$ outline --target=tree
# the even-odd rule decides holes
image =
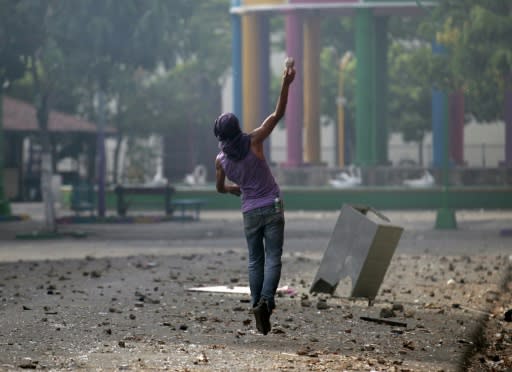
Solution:
[[[223,0],[190,2],[190,7],[185,10],[176,9],[181,27],[177,30],[178,34],[174,39],[181,40],[175,45],[169,45],[176,55],[175,65],[169,63],[159,65],[155,70],[139,69],[135,72],[125,69],[128,75],[120,84],[129,88],[131,94],[125,94],[115,118],[123,137],[152,133],[157,133],[169,139],[168,143],[175,141],[180,145],[184,142],[194,143],[193,151],[185,151],[181,154],[186,157],[177,159],[178,153],[173,154],[174,148],[167,148],[167,162],[182,163],[187,170],[204,159],[213,138],[203,134],[205,126],[210,126],[213,118],[217,116],[221,107],[221,99],[220,95],[223,79],[230,63],[230,52],[229,1]]]
[[[418,42],[414,43],[393,42],[389,50],[389,79],[388,122],[392,130],[401,133],[405,142],[418,142],[420,165],[423,161],[422,145],[425,133],[431,130],[431,53],[430,45]]]
[[[37,120],[39,124],[42,147],[41,185],[43,197],[45,204],[45,229],[52,232],[56,231],[55,216],[51,186],[52,166],[48,126],[49,105],[52,81],[51,74],[60,66],[59,54],[55,44],[47,38],[46,20],[49,8],[49,1],[42,0],[37,2],[21,0],[11,3],[12,7],[5,13],[9,18],[6,25],[13,24],[13,28],[8,30],[11,36],[8,40],[12,43],[14,52],[11,57],[6,59],[7,65],[6,71],[12,71],[19,78],[27,67],[30,71],[34,84],[34,98],[37,114]],[[44,67],[49,78],[43,82],[41,71]]]
[[[42,38],[42,34],[38,32],[40,24],[38,21],[38,16],[26,11],[25,3],[20,0],[15,1],[11,0],[0,0],[0,215],[6,214],[10,213],[10,209],[4,195],[3,165],[3,155],[4,151],[3,142],[3,93],[5,88],[24,75],[28,65],[28,61],[29,57],[41,43]],[[31,26],[31,34],[24,31]]]
[[[449,52],[441,63],[434,64],[433,76],[437,85],[445,88],[449,91],[455,89],[462,88],[467,98],[466,112],[470,114],[480,121],[487,121],[503,119],[504,91],[512,86],[512,2],[505,0],[488,1],[476,0],[447,0],[442,2],[434,9],[431,20],[422,26],[424,33],[446,46]]]
[[[431,129],[431,76],[432,64],[430,48],[430,44],[425,42],[419,33],[417,24],[412,18],[392,17],[389,23],[389,33],[390,45],[388,49],[388,69],[389,78],[388,117],[387,121],[391,130],[402,133],[404,140],[418,142],[420,150],[425,132]],[[336,100],[338,93],[339,59],[344,52],[353,50],[353,24],[347,20],[335,22],[329,19],[326,24],[332,26],[324,29],[326,45],[321,54],[321,68],[322,114],[334,121],[336,117]],[[344,96],[346,100],[346,114],[349,122],[354,122],[355,107],[354,96],[356,86],[355,71],[357,62],[354,58],[347,66],[344,72]],[[347,39],[341,43],[335,36],[344,34]],[[335,34],[331,33],[331,29],[337,25],[338,29]]]
[[[170,2],[163,0],[148,0],[143,2],[136,0],[83,0],[79,2],[56,2],[52,15],[52,21],[55,26],[51,35],[66,54],[75,57],[72,62],[84,73],[84,77],[95,83],[98,103],[98,174],[98,214],[102,217],[105,213],[105,159],[104,136],[106,94],[111,91],[111,82],[114,72],[122,66],[138,67],[152,69],[160,62],[167,64],[173,64],[176,58],[175,49],[168,46],[178,44],[177,31],[180,27],[180,18],[177,9],[186,13],[191,7],[191,2],[180,0]]]

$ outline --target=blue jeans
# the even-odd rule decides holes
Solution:
[[[249,257],[248,261],[249,281],[250,289],[252,300],[252,305],[255,307],[262,298],[266,300],[271,311],[275,306],[275,301],[274,297],[280,280],[282,264],[281,258],[283,249],[285,220],[283,210],[277,212],[272,205],[248,211],[243,214],[244,230],[248,246]]]

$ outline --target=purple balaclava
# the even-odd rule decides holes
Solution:
[[[237,161],[243,159],[248,153],[250,149],[250,136],[241,131],[238,119],[233,113],[222,113],[216,120],[214,126],[214,134],[219,141],[219,147],[227,156],[231,160]]]

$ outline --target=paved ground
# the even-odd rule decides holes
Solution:
[[[482,326],[481,319],[493,311],[497,320],[510,303],[497,306],[512,252],[512,212],[457,212],[459,229],[451,231],[433,230],[435,214],[431,212],[384,212],[393,222],[406,228],[374,306],[369,308],[365,301],[349,301],[350,282],[341,282],[335,296],[311,296],[308,290],[336,222],[338,212],[287,212],[286,239],[282,284],[292,287],[297,293],[278,298],[278,308],[273,318],[274,332],[266,337],[254,332],[246,295],[203,294],[186,291],[189,287],[211,284],[246,285],[246,254],[240,213],[204,211],[200,222],[171,222],[147,224],[60,225],[59,232],[86,231],[86,239],[18,240],[15,235],[40,229],[43,210],[39,204],[14,204],[13,213],[27,213],[33,217],[31,221],[0,223],[0,370],[31,368],[59,370],[90,369],[100,370],[121,369],[141,370],[162,369],[181,371],[309,370],[456,371],[472,345],[475,330]],[[394,306],[395,314],[391,319],[408,325],[404,328],[364,322],[360,316],[380,317]],[[499,369],[507,364],[507,354],[497,359],[484,354],[476,363]],[[507,335],[501,345],[512,343]]]

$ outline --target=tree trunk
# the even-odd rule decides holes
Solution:
[[[42,148],[41,165],[41,190],[44,207],[45,223],[44,231],[55,232],[57,231],[55,210],[54,203],[54,197],[52,187],[52,180],[53,176],[52,167],[53,164],[52,159],[51,146],[48,129],[49,109],[48,95],[42,95],[37,103],[37,117],[39,125]]]
[[[3,131],[3,96],[2,87],[0,87],[0,215],[8,215],[11,213],[10,209],[9,204],[5,195],[4,186],[4,180],[3,176],[4,164],[3,157],[5,152],[4,148]]]
[[[97,197],[98,216],[103,217],[105,216],[106,207],[105,184],[106,163],[105,154],[105,133],[104,129],[105,121],[105,93],[104,84],[100,82],[100,87],[98,93],[98,126],[97,149],[97,154],[98,158],[97,163],[97,180],[98,192]]]
[[[123,137],[120,133],[119,129],[118,127],[118,132],[116,136],[116,143],[114,151],[113,177],[113,181],[114,185],[118,184],[119,182],[119,177],[120,151],[123,139]]]
[[[418,142],[418,163],[420,167],[423,167],[424,161],[423,145],[423,141],[424,137],[422,136]]]
[[[504,163],[506,167],[512,167],[512,72],[506,78],[504,105],[504,111],[505,133],[505,153],[504,155],[505,159]]]

